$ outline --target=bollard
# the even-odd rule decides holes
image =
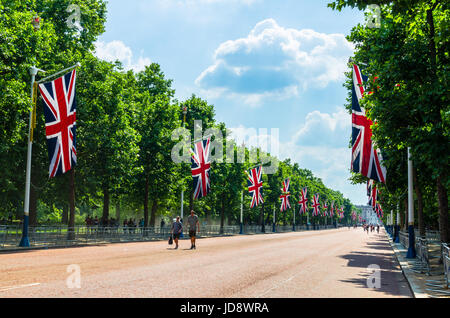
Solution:
[[[401,226],[397,225],[395,227],[395,243],[400,243],[399,237],[400,227]]]

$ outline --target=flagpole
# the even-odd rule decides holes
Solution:
[[[62,70],[42,79],[36,83],[40,84],[48,80],[49,79],[61,74],[68,71],[78,67],[81,67],[81,63],[78,63],[72,66]]]
[[[262,204],[262,211],[261,209],[262,217],[262,225],[261,232],[264,233],[265,233],[265,220],[264,205],[264,201]]]
[[[30,182],[31,176],[31,169],[32,147],[32,142],[31,138],[32,130],[33,129],[32,124],[33,111],[34,105],[30,111],[29,124],[28,145],[27,154],[26,177],[25,189],[24,208],[23,228],[21,240],[19,244],[20,247],[29,247],[30,245],[28,235],[29,213]],[[46,72],[42,70],[35,67],[37,66],[32,66],[30,70],[31,80],[31,99],[33,102],[34,94],[34,88],[35,78],[38,72]]]
[[[273,232],[276,232],[275,218],[276,216],[275,208],[275,204],[274,203],[273,210]]]
[[[295,209],[294,207],[293,214],[293,230],[295,233]]]
[[[400,221],[399,204],[397,204],[396,218],[395,235],[395,243],[400,243],[399,238],[400,222]]]
[[[309,212],[306,208],[305,211],[306,209],[306,214],[307,218],[306,225],[307,230],[309,230]]]
[[[241,201],[240,218],[240,234],[243,234],[243,199],[244,193],[245,192],[241,191]]]
[[[415,246],[414,219],[414,211],[413,188],[413,164],[410,153],[410,147],[407,148],[408,162],[408,222],[409,242],[409,246],[406,258],[415,258],[416,256]]]
[[[180,220],[183,221],[184,199],[184,185],[182,185],[181,196],[180,216]],[[182,110],[183,116],[183,126],[181,127],[185,128],[186,116],[187,112],[187,108],[185,105]],[[184,238],[183,231],[180,233],[180,237],[183,238],[183,236]]]

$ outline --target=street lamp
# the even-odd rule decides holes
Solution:
[[[31,24],[33,25],[35,31],[38,31],[40,29],[40,25],[41,19],[39,16],[35,15],[32,19],[32,20]]]
[[[182,188],[181,195],[181,207],[180,216],[181,220],[183,220],[183,216],[184,198],[184,188]],[[184,105],[183,107],[182,105],[183,121],[183,128],[185,128],[186,118],[187,113],[188,111],[188,107]],[[181,233],[180,237],[183,237],[183,233]]]
[[[186,115],[188,110],[187,106],[183,106],[182,110],[183,116],[184,114],[183,121],[183,128],[184,128],[186,120]]]

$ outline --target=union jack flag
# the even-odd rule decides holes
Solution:
[[[340,219],[344,218],[344,210],[342,206],[339,210],[337,210],[339,213],[339,217]]]
[[[39,89],[44,102],[44,115],[45,119],[46,135],[50,165],[49,166],[49,174],[50,178],[60,175],[68,171],[76,165],[77,156],[76,153],[76,102],[75,95],[76,69],[67,74],[50,82],[39,84]]]
[[[312,206],[314,210],[313,212],[313,216],[319,216],[320,214],[320,207],[319,198],[319,194],[315,194],[313,197],[313,202]]]
[[[194,144],[194,151],[191,150],[191,171],[193,179],[194,195],[193,193],[194,199],[198,199],[204,197],[209,193],[210,189],[210,169],[211,165],[210,158],[210,138],[207,139],[199,141]]]
[[[326,201],[323,206],[323,216],[327,217],[328,215],[328,206]]]
[[[300,205],[300,212],[299,210],[300,215],[308,213],[307,212],[307,202],[308,200],[306,196],[307,194],[307,187],[304,187],[301,191],[300,197],[300,201],[298,202]]]
[[[285,211],[289,208],[291,208],[289,201],[290,192],[289,191],[289,185],[290,181],[289,179],[285,179],[283,182],[282,194],[280,197],[282,201],[281,204],[280,211]]]
[[[368,204],[371,205],[373,210],[375,211],[376,209],[376,205],[378,198],[378,190],[376,186],[373,181],[374,180],[369,180],[367,186],[369,198]]]
[[[384,214],[381,206],[378,202],[376,205],[376,212],[379,219],[383,218],[383,216]]]
[[[250,207],[252,208],[256,206],[260,203],[264,203],[262,195],[263,182],[262,179],[262,166],[260,166],[250,170],[250,173],[246,172],[248,178],[247,180],[249,193],[252,197],[252,199]]]
[[[362,74],[357,65],[353,65],[352,107],[352,159],[351,168],[353,172],[360,173],[369,178],[385,184],[386,173],[386,169],[382,164],[383,159],[380,151],[375,146],[372,140],[372,131],[371,126],[373,122],[367,118],[365,112],[360,105],[360,101],[364,96],[364,91],[363,82],[367,81],[368,77]]]

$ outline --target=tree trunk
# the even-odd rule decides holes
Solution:
[[[262,203],[260,218],[261,226],[261,230],[264,234],[265,230],[265,226],[264,213],[264,203]]]
[[[417,205],[418,211],[418,222],[419,232],[421,237],[426,237],[424,220],[423,209],[423,197],[420,185],[418,182],[417,174],[417,170],[415,167],[413,170],[413,177],[414,185],[418,203]]]
[[[225,211],[225,203],[224,205],[225,198],[226,197],[222,196],[221,203],[221,213],[220,230],[220,234],[223,234],[224,230],[223,232],[224,225]]]
[[[116,208],[115,206],[116,211],[116,215],[115,216],[117,224],[120,224],[120,199],[117,199],[116,204]]]
[[[75,238],[74,225],[75,227],[75,183],[74,178],[75,172],[73,167],[70,172],[69,193],[69,212],[68,233],[68,240],[74,240]]]
[[[158,207],[158,203],[157,199],[154,199],[152,203],[151,213],[150,224],[151,227],[155,227],[156,219],[156,212]]]
[[[406,231],[407,227],[407,223],[408,209],[408,204],[407,197],[405,197],[404,200],[404,212],[405,213],[401,214],[401,227],[402,231]]]
[[[64,204],[63,206],[63,210],[61,223],[64,225],[67,225],[68,224],[68,220],[69,206],[68,204]],[[69,190],[69,195],[70,193],[70,188]]]
[[[109,205],[110,201],[109,196],[109,190],[107,185],[105,184],[103,187],[103,192],[104,196],[103,201],[103,208],[102,221],[102,225],[105,225],[109,217]]]
[[[149,193],[149,178],[150,177],[146,176],[145,186],[144,195],[144,227],[148,227],[149,213],[148,207]]]
[[[449,215],[448,208],[448,196],[447,190],[441,181],[441,175],[437,179],[437,195],[438,199],[439,217],[439,226],[441,242],[448,243],[450,242],[449,237],[449,220],[448,213]]]

